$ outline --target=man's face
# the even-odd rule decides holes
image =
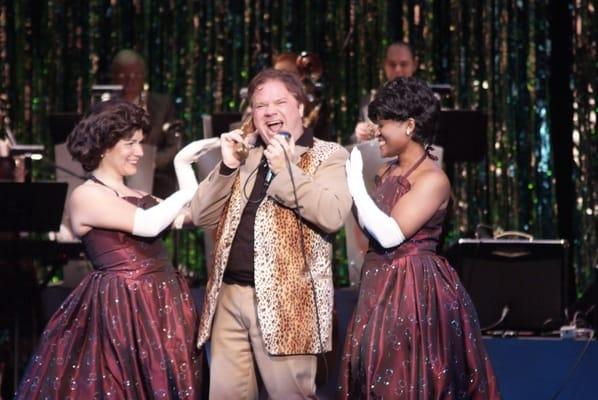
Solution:
[[[384,69],[387,80],[392,80],[399,77],[411,77],[415,72],[417,68],[417,63],[409,49],[404,46],[393,45],[388,48],[386,59],[384,65]]]
[[[274,136],[280,132],[285,131],[290,132],[295,142],[303,133],[303,126],[302,121],[304,106],[297,101],[293,95],[289,92],[284,83],[278,80],[269,80],[256,88],[251,100],[253,121],[263,141],[268,145]]]
[[[144,66],[140,63],[132,63],[128,64],[118,65],[113,72],[113,83],[123,86],[122,96],[129,101],[134,101],[139,97],[143,89],[145,79],[144,74]]]

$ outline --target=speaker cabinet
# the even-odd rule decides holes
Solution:
[[[565,311],[570,302],[569,296],[573,293],[568,274],[569,250],[567,240],[529,240],[461,239],[448,255],[460,276],[463,284],[469,293],[477,310],[482,329],[544,332],[556,329],[565,322]]]

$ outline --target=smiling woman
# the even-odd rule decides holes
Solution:
[[[379,125],[378,137],[381,155],[394,158],[378,171],[372,197],[367,191],[363,177],[363,161],[359,150],[355,147],[346,166],[348,185],[355,204],[359,223],[370,237],[369,247],[363,262],[358,303],[347,332],[340,377],[339,399],[407,398],[431,398],[492,400],[500,398],[494,373],[483,344],[477,315],[469,296],[452,267],[436,251],[450,195],[450,181],[434,160],[428,146],[439,107],[434,94],[424,82],[414,78],[398,78],[387,83],[379,90],[369,108],[369,117]]]
[[[149,122],[148,117],[144,110],[127,102],[118,100],[112,100],[98,103],[82,121],[75,128],[68,138],[68,148],[73,157],[78,160],[86,171],[90,172],[98,167],[105,152],[117,145],[118,141],[131,139],[138,130],[143,135],[149,128]]]
[[[104,154],[104,162],[111,165],[114,169],[119,171],[124,176],[129,176],[136,173],[139,160],[143,155],[143,150],[141,144],[144,137],[142,130],[136,130],[131,138],[121,140],[112,148],[107,150]]]
[[[161,202],[147,194],[132,190],[124,185],[124,177],[136,173],[138,160],[143,154],[140,144],[148,125],[146,111],[135,105],[119,100],[100,103],[79,123],[68,138],[69,151],[91,175],[90,179],[78,187],[72,194],[69,205],[73,230],[81,239],[94,268],[67,299],[45,328],[39,347],[31,360],[17,393],[16,399],[49,398],[144,398],[179,397],[198,398],[201,373],[201,356],[195,345],[197,317],[187,284],[170,263],[168,253],[158,234],[170,225],[193,195],[197,185],[178,183],[184,188]],[[180,163],[188,157],[179,157]]]

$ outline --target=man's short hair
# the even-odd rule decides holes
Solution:
[[[251,104],[256,89],[260,86],[269,81],[278,81],[284,84],[287,90],[291,93],[298,103],[308,107],[309,104],[308,99],[301,82],[297,76],[291,73],[285,71],[281,71],[270,68],[258,73],[251,81],[248,87],[248,98]]]
[[[146,73],[146,65],[145,61],[141,55],[135,51],[131,49],[123,49],[118,51],[112,61],[111,68],[111,72],[114,73],[119,67],[124,65],[139,64],[143,66],[144,74]]]
[[[393,47],[401,47],[407,49],[411,55],[411,56],[415,61],[416,56],[414,51],[410,44],[406,42],[401,41],[397,41],[392,43],[386,48],[385,58],[389,57],[388,56],[388,51]]]

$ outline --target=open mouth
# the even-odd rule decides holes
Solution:
[[[274,121],[270,121],[266,122],[266,125],[269,131],[270,130],[272,132],[277,133],[282,129],[283,123],[282,121],[278,120]]]

